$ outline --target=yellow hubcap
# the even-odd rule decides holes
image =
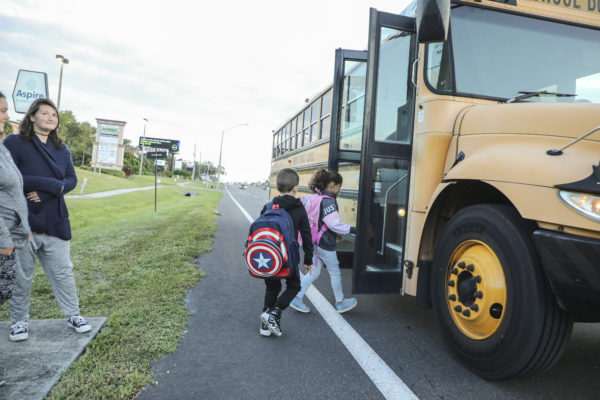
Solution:
[[[501,323],[506,311],[506,282],[502,266],[494,251],[483,242],[475,240],[469,240],[460,244],[454,252],[449,262],[446,274],[446,298],[450,313],[455,324],[465,335],[472,339],[481,340],[488,338],[496,332]]]

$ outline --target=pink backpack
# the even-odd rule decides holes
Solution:
[[[313,245],[317,245],[327,228],[325,224],[319,229],[320,208],[323,198],[333,198],[326,195],[322,195],[318,189],[315,189],[316,193],[308,195],[302,195],[300,199],[307,213],[310,227]],[[299,233],[298,240],[299,244],[302,244],[302,240]]]

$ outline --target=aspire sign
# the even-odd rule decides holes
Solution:
[[[48,98],[48,89],[47,74],[43,72],[39,72],[24,70],[19,70],[13,93],[13,100],[16,113],[26,113],[33,101],[39,98]]]

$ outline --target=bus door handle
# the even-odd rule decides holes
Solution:
[[[411,69],[411,82],[416,89],[417,86],[416,78],[417,76],[416,68],[420,57],[418,57],[413,61]]]
[[[406,173],[406,174],[388,188],[384,197],[383,214],[384,218],[383,220],[382,235],[382,239],[381,248],[378,252],[379,255],[384,255],[385,243],[385,234],[387,215],[387,202],[388,196],[391,190],[405,179],[408,175],[408,173]]]

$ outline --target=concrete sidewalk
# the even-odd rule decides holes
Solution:
[[[30,321],[30,331],[28,340],[17,342],[9,341],[10,322],[0,322],[0,377],[7,382],[0,388],[0,400],[18,399],[23,400],[41,400],[48,394],[54,385],[60,378],[60,374],[82,354],[86,346],[97,334],[106,321],[105,317],[85,318],[92,326],[92,331],[83,334],[77,333],[67,326],[66,319],[36,320]]]

